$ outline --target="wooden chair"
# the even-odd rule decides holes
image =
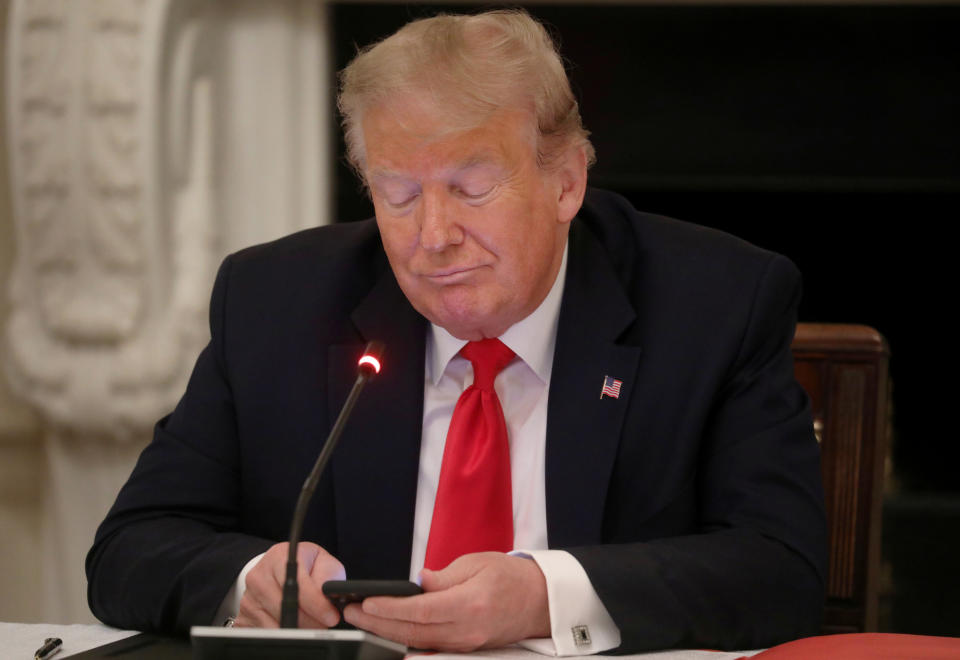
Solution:
[[[884,467],[889,432],[888,401],[888,344],[874,328],[856,325],[799,323],[792,346],[796,378],[811,397],[815,431],[821,445],[823,481],[830,542],[826,610],[823,630],[824,634],[876,631],[880,559],[880,528]]]

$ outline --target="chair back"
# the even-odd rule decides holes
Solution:
[[[821,465],[830,542],[826,609],[823,630],[824,634],[875,631],[877,627],[882,490],[889,431],[888,402],[889,398],[888,371],[889,348],[884,338],[873,328],[859,325],[799,323],[792,346],[796,377],[811,399],[815,431],[821,447]]]

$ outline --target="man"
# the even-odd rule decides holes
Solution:
[[[791,344],[800,280],[789,261],[717,232],[637,212],[616,195],[586,189],[587,167],[594,157],[559,58],[543,28],[521,11],[419,20],[359,55],[343,73],[340,101],[350,159],[370,191],[377,220],[312,230],[230,256],[219,271],[211,305],[211,343],[200,356],[185,397],[157,431],[96,537],[88,562],[91,608],[104,621],[118,626],[180,631],[234,613],[237,625],[277,626],[289,521],[298,490],[351,384],[359,349],[372,338],[388,345],[385,372],[367,387],[317,492],[300,547],[301,626],[334,626],[341,615],[320,593],[322,581],[335,578],[420,578],[426,594],[403,599],[375,597],[342,612],[346,622],[415,647],[461,651],[521,641],[547,653],[629,652],[677,646],[736,648],[764,646],[817,631],[823,596],[825,537],[816,446],[805,396],[792,378]],[[487,433],[478,476],[463,466],[457,447]],[[475,391],[483,410],[465,424],[459,408]],[[481,347],[499,351],[495,369],[474,356]]]

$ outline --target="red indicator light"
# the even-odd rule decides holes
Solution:
[[[381,369],[381,365],[378,359],[370,355],[366,354],[359,359],[358,366],[363,367],[364,365],[368,365],[373,368],[374,372],[378,374]]]

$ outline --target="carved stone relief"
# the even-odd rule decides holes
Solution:
[[[43,411],[49,424],[126,438],[147,426],[170,401],[191,347],[169,337],[197,320],[156,314],[168,306],[154,298],[165,293],[157,280],[171,271],[163,262],[177,251],[174,243],[163,249],[154,242],[159,235],[157,205],[149,205],[145,190],[158,188],[157,169],[145,166],[158,158],[154,126],[147,125],[145,107],[159,103],[164,89],[153,79],[145,31],[162,29],[162,23],[147,24],[159,3],[131,0],[14,2],[11,10],[8,99],[14,208],[18,234],[17,258],[11,284],[8,373],[16,389]],[[151,391],[153,406],[142,401],[144,391]]]
[[[287,51],[272,49],[254,53],[268,76],[272,64],[286,65],[303,44],[320,42],[319,6],[301,1],[270,3],[153,0],[29,0],[11,4],[7,110],[18,253],[10,286],[12,310],[9,325],[7,374],[18,392],[39,407],[52,425],[124,438],[141,433],[174,404],[185,384],[192,361],[206,339],[205,308],[216,266],[226,250],[324,221],[318,212],[325,204],[311,203],[311,217],[295,217],[296,192],[304,188],[302,177],[317,177],[315,188],[323,192],[319,179],[320,148],[295,136],[265,163],[242,153],[244,136],[227,135],[221,126],[250,126],[248,115],[272,125],[303,124],[302,117],[322,127],[320,84],[324,61],[297,58],[304,83],[288,80],[289,98],[272,97],[258,109],[242,76],[232,73],[223,44],[237,43],[230,26],[247,35],[237,58],[259,39],[277,44],[276,28],[308,33],[279,36],[290,44]],[[224,218],[219,211],[257,205],[258,193],[290,208],[252,220]],[[227,148],[232,156],[227,162],[214,159]],[[290,66],[279,66],[271,73],[279,79]],[[236,184],[239,161],[247,180]],[[251,177],[262,181],[262,191],[247,183]],[[302,89],[314,90],[314,98],[303,99]],[[288,173],[287,179],[270,175],[275,169]],[[298,21],[306,14],[314,24]],[[245,105],[230,105],[240,96]]]

